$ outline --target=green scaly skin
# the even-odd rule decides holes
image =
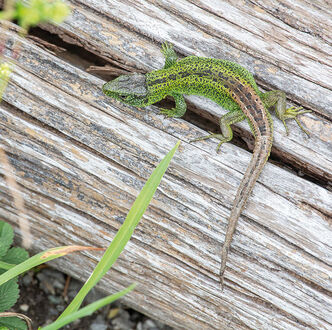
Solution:
[[[170,95],[175,99],[175,109],[161,109],[162,113],[169,117],[182,117],[187,109],[183,94],[192,94],[205,96],[230,111],[220,118],[221,134],[211,134],[192,141],[214,138],[220,140],[216,150],[218,151],[222,143],[230,141],[233,135],[230,125],[246,119],[255,137],[255,144],[253,155],[239,187],[232,207],[221,255],[220,279],[221,289],[223,289],[223,280],[227,257],[238,219],[255,184],[270,154],[273,138],[273,124],[268,108],[275,107],[277,117],[283,122],[288,134],[285,119],[295,119],[302,130],[309,135],[299,122],[297,116],[311,111],[302,110],[294,107],[286,108],[286,97],[284,92],[276,90],[265,93],[260,92],[251,73],[238,64],[225,60],[192,56],[178,60],[171,44],[166,43],[162,44],[162,52],[165,57],[165,64],[163,69],[153,71],[146,74],[133,74],[121,76],[103,85],[103,92],[107,95],[129,105],[140,107],[144,107],[157,102]]]

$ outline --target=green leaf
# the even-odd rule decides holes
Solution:
[[[7,310],[13,306],[16,302],[19,296],[19,291],[17,281],[18,280],[14,278],[0,286],[0,312],[3,312]]]
[[[29,258],[28,259],[13,267],[9,267],[9,269],[4,273],[0,275],[0,286],[4,283],[30,269],[36,266],[47,262],[56,258],[58,258],[71,253],[79,251],[96,250],[100,250],[100,248],[89,247],[81,246],[63,246],[49,249]],[[7,266],[10,265],[6,263]]]
[[[88,293],[106,273],[111,267],[118,257],[131,237],[135,228],[149,204],[172,158],[180,143],[180,140],[171,151],[166,155],[153,172],[142,189],[131,208],[124,222],[120,228],[91,275],[74,299],[58,319],[60,319],[78,310],[83,300]]]
[[[0,20],[6,20],[8,21],[14,19],[15,15],[15,11],[11,9],[9,10],[8,10],[0,12]]]
[[[21,0],[16,2],[16,10],[15,17],[18,21],[19,25],[26,29],[32,26],[38,25],[39,23],[52,21],[58,23],[62,22],[70,12],[69,6],[62,1],[59,0],[57,1],[31,0],[28,4],[25,0]]]
[[[7,223],[3,221],[0,221],[0,258],[6,254],[13,241],[14,233],[14,232],[11,226]]]
[[[68,324],[76,320],[77,319],[90,315],[97,310],[108,304],[109,304],[123,296],[134,289],[136,285],[137,284],[132,284],[132,285],[125,289],[119,292],[101,299],[96,301],[97,302],[92,303],[85,307],[75,312],[64,317],[45,327],[40,329],[41,330],[55,330],[59,329]]]
[[[27,328],[26,322],[16,317],[1,317],[0,320],[0,330],[2,325],[8,329],[14,330],[26,330]]]
[[[29,254],[28,253],[25,249],[18,247],[13,247],[8,250],[6,255],[2,258],[2,261],[12,264],[18,264],[28,259],[29,258]]]
[[[49,6],[47,15],[46,16],[48,19],[56,23],[60,23],[69,15],[70,11],[69,7],[63,2],[61,1],[56,1],[50,6]]]

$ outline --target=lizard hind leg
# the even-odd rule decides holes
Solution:
[[[287,136],[289,132],[286,122],[286,119],[294,119],[298,125],[301,129],[303,131],[309,136],[309,132],[304,128],[298,119],[297,116],[305,113],[309,113],[313,111],[307,110],[302,110],[302,107],[297,107],[297,108],[293,106],[289,108],[286,108],[286,94],[282,91],[278,90],[274,90],[269,92],[263,93],[260,96],[266,108],[271,108],[269,107],[275,106],[276,115],[282,122],[285,128]]]
[[[243,120],[246,118],[244,114],[240,111],[231,111],[221,117],[220,118],[219,122],[221,131],[221,135],[220,133],[218,134],[209,132],[210,134],[206,136],[203,136],[192,140],[189,142],[193,142],[207,139],[211,138],[215,138],[219,140],[220,141],[218,144],[216,151],[218,152],[222,144],[229,141],[233,138],[233,132],[230,126],[230,125]]]

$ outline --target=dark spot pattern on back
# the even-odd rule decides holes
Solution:
[[[230,61],[190,56],[178,61],[170,68],[153,71],[147,74],[147,84],[152,104],[154,100],[159,100],[173,92],[191,95],[191,94],[202,95],[209,98],[231,111],[236,110],[241,110],[249,120],[256,136],[270,134],[272,124],[266,114],[266,110],[258,95],[259,91],[252,75],[246,69],[239,65]]]

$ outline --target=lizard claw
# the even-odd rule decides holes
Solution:
[[[306,113],[310,113],[313,111],[309,110],[303,110],[302,111],[303,107],[299,107],[297,108],[293,106],[286,110],[282,119],[281,119],[286,130],[286,134],[288,135],[289,131],[285,121],[285,119],[294,119],[303,132],[307,134],[308,137],[310,137],[310,135],[308,131],[304,128],[298,119],[297,116]]]

